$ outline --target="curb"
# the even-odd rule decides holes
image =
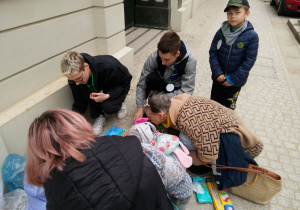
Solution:
[[[287,23],[292,32],[299,43],[300,43],[300,19],[288,19],[288,22]]]

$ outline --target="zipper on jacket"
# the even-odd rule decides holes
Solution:
[[[231,44],[230,48],[227,61],[225,71],[225,76],[227,76],[227,71],[228,63],[231,51],[232,47],[232,46]]]

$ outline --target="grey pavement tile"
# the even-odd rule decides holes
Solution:
[[[269,209],[274,210],[287,210],[287,208],[285,207],[283,207],[277,204],[277,201],[276,203],[272,203],[272,206],[271,204]]]
[[[283,169],[285,172],[294,173],[295,173],[294,168],[295,167],[289,164],[283,164]]]
[[[300,126],[300,122],[299,118],[293,118],[292,121],[296,126],[297,124],[299,129]]]
[[[285,188],[287,189],[291,189],[295,191],[295,198],[299,200],[300,200],[300,196],[299,198],[300,192],[297,190],[299,189],[298,185],[291,181],[287,180],[286,179],[283,183]]]
[[[290,180],[295,182],[300,183],[299,175],[295,174],[289,174],[288,176]]]
[[[258,159],[257,160],[258,164],[264,166],[262,167],[270,168],[270,160],[267,158],[260,156],[256,158]]]
[[[283,134],[287,137],[294,138],[296,137],[295,133],[287,131],[283,131]],[[280,133],[279,134],[280,136]],[[287,138],[287,139],[288,139],[289,138]]]
[[[300,201],[297,200],[296,202],[295,199],[292,203],[292,208],[295,209],[300,209]]]
[[[280,158],[280,162],[283,163],[290,163],[291,162],[291,158],[287,155],[281,155]]]
[[[298,158],[299,160],[300,156],[299,151],[297,150],[289,150],[289,153],[292,158]]]
[[[279,193],[279,196],[282,196],[287,198],[291,198],[291,199],[295,198],[295,195],[294,190],[290,189],[287,189],[286,188],[282,189]]]
[[[286,149],[281,147],[282,143],[283,142],[275,138],[272,140],[272,144],[275,146],[279,146],[277,148],[277,152],[281,154],[287,154],[287,150]],[[273,134],[274,135],[276,136],[276,133]],[[268,134],[271,135],[272,135],[272,134]]]
[[[299,201],[300,201],[300,192],[296,192],[295,195],[295,199]]]
[[[288,198],[281,196],[277,196],[277,203],[282,206],[287,207],[291,207],[291,200]]]
[[[300,167],[300,159],[298,158],[294,158],[291,160],[293,160],[290,164],[297,167]]]
[[[264,147],[264,151],[276,152],[276,147],[273,145],[269,144],[265,144]]]
[[[293,143],[299,144],[299,140],[300,136],[299,134],[294,135],[297,137],[293,138],[289,138],[289,141]],[[299,152],[299,149],[298,150]]]
[[[284,143],[285,148],[291,149],[295,149],[297,145],[293,143],[285,142]],[[288,138],[287,137],[287,139],[288,139]],[[289,152],[290,152],[290,151],[289,150]],[[298,152],[298,151],[297,150],[297,152]]]
[[[283,168],[283,164],[277,161],[270,161],[270,167],[278,170],[282,170]]]
[[[265,136],[261,136],[259,137],[264,143],[265,144],[270,144],[271,143],[271,139]],[[266,127],[265,130],[267,130]],[[269,132],[268,130],[267,132]]]
[[[300,168],[299,167],[295,167],[295,174],[300,175]]]
[[[266,152],[267,156],[267,158],[273,161],[278,161],[279,157],[279,155],[273,152],[273,151],[271,152]]]

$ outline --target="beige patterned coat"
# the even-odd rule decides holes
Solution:
[[[259,138],[244,126],[242,122],[234,112],[234,111],[212,100],[200,97],[192,96],[188,94],[182,94],[176,96],[171,99],[171,105],[169,110],[170,118],[173,124],[177,126],[183,134],[184,133],[192,142],[197,149],[198,155],[202,161],[209,163],[212,162],[218,158],[220,133],[235,133],[240,137],[241,143],[246,152],[254,158],[260,154],[263,149],[263,145]]]

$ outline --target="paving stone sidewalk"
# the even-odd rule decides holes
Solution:
[[[268,205],[262,206],[230,194],[231,199],[235,209],[300,209],[300,137],[300,121],[297,103],[291,91],[292,87],[290,78],[283,61],[273,33],[272,28],[264,7],[264,2],[261,0],[249,0],[251,13],[248,19],[253,25],[260,38],[259,51],[257,62],[251,72],[247,83],[242,89],[237,104],[236,112],[241,118],[246,126],[260,137],[264,143],[264,151],[256,160],[260,166],[265,167],[281,175],[283,182],[283,187],[280,193],[275,197],[271,201]],[[198,9],[198,14],[188,21],[185,30],[179,33],[181,37],[193,50],[193,52],[198,61],[197,67],[196,86],[194,94],[199,96],[210,97],[211,83],[211,73],[209,65],[209,55],[208,53],[212,39],[216,32],[220,27],[222,22],[226,19],[226,15],[223,11],[227,1],[213,0],[207,0],[205,4]],[[156,50],[156,45],[160,37],[159,35],[145,48],[135,55],[133,74],[132,86],[126,101],[128,110],[128,114],[126,118],[120,121],[113,118],[109,119],[106,126],[106,130],[113,125],[128,129],[133,125],[133,116],[136,110],[135,97],[136,85],[138,81],[143,64],[150,53]],[[188,209],[214,209],[212,204],[198,204],[194,196],[189,204]]]

